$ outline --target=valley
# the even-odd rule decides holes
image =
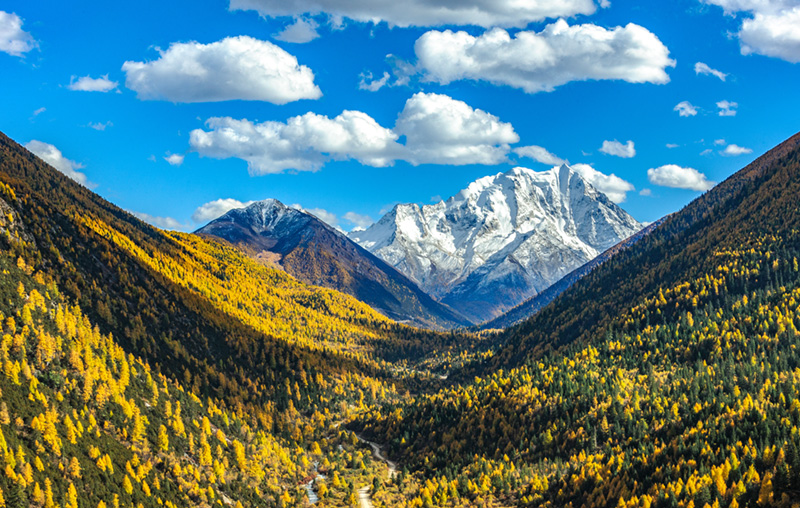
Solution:
[[[797,208],[800,135],[793,137],[685,208],[656,224],[582,273],[540,310],[517,325],[494,332],[436,331],[399,324],[352,296],[303,281],[252,257],[231,238],[160,231],[143,223],[53,170],[8,138],[2,138],[0,177],[2,184],[2,361],[0,433],[6,469],[0,485],[4,506],[377,506],[791,506],[800,486],[800,314],[800,215]]]

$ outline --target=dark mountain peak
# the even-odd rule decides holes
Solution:
[[[391,318],[427,327],[448,328],[470,324],[468,321],[444,305],[433,300],[404,275],[348,238],[342,233],[310,213],[286,205],[275,199],[264,199],[243,208],[231,210],[198,230],[196,234],[212,236],[228,241],[256,259],[276,265],[303,282],[339,290],[356,297]]]

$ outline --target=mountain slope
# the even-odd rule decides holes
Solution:
[[[760,231],[784,231],[799,227],[796,200],[800,192],[795,181],[800,135],[795,135],[665,220],[662,224],[634,246],[620,253],[574,285],[558,299],[531,319],[508,331],[505,336],[506,346],[492,361],[493,366],[514,365],[549,348],[596,336],[633,302],[654,296],[662,286],[673,285],[682,280],[689,280],[714,269],[714,251],[722,246],[737,248]]]
[[[349,294],[368,304],[380,312],[395,320],[427,327],[450,328],[469,324],[464,318],[431,298],[395,269],[365,250],[313,215],[285,206],[273,198],[252,204],[245,208],[231,210],[194,233],[224,239],[254,257],[273,261],[293,276],[306,283],[335,289]]]
[[[611,248],[602,253],[587,263],[571,272],[545,290],[499,316],[480,325],[479,330],[503,329],[516,324],[530,317],[545,307],[579,280],[616,255],[636,243],[660,225],[664,219],[658,220]]]
[[[729,506],[795,507],[800,496],[800,208],[800,133],[671,216],[641,240],[597,267],[535,316],[505,334],[507,342],[476,377],[474,370],[456,377],[464,381],[393,408],[362,416],[356,427],[387,446],[389,455],[429,474],[428,496],[444,495],[443,481],[453,481],[475,496],[502,495],[509,505],[536,507],[569,506]]]
[[[535,295],[602,252],[641,229],[641,225],[582,178],[579,174],[566,165],[541,172],[520,168],[478,180],[448,200],[432,205],[399,205],[367,230],[351,233],[351,238],[407,275],[428,293],[470,318],[481,321],[489,319]]]
[[[112,334],[119,345],[200,395],[225,396],[232,404],[250,407],[254,413],[272,419],[292,402],[298,410],[313,408],[331,399],[332,384],[324,379],[358,373],[354,380],[390,376],[384,362],[404,359],[411,362],[433,350],[445,350],[455,344],[471,342],[463,336],[422,331],[395,324],[352,297],[328,289],[306,286],[283,272],[260,265],[232,247],[190,235],[163,232],[144,223],[61,174],[0,133],[0,181],[3,185],[0,243],[6,251],[51,278],[70,304],[78,304],[102,333]],[[282,387],[283,380],[301,387],[288,393]],[[320,379],[331,388],[321,389],[316,381]]]

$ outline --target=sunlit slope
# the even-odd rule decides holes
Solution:
[[[276,270],[259,265],[234,249],[192,236],[160,231],[142,222],[54,170],[4,136],[0,140],[0,179],[9,188],[2,205],[27,243],[7,241],[7,250],[24,258],[53,279],[69,300],[79,305],[104,333],[113,333],[121,346],[183,381],[197,393],[224,394],[255,403],[275,403],[279,409],[287,403],[275,387],[285,379],[297,380],[303,371],[311,376],[357,372],[367,376],[380,374],[383,361],[415,357],[458,340],[451,335],[434,334],[394,324],[353,298],[330,290],[307,286]],[[320,398],[313,382],[303,388],[305,407]]]

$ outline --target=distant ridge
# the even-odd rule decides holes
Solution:
[[[313,215],[285,205],[272,198],[251,204],[245,208],[231,210],[194,233],[224,240],[239,248],[250,256],[282,269],[303,282],[334,289],[350,294],[392,319],[418,326],[437,329],[448,329],[470,325],[470,321],[446,306],[435,301],[401,273]]]

